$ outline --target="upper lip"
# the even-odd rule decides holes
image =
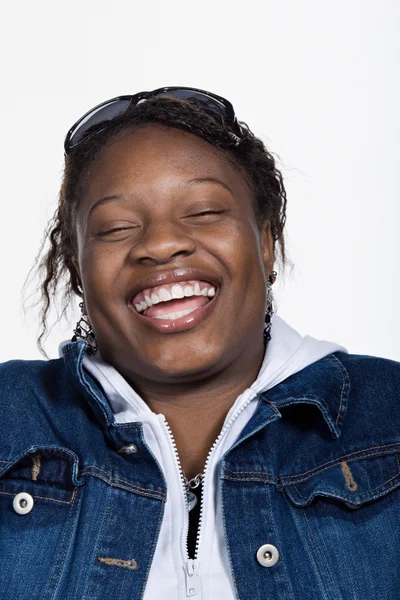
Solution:
[[[198,280],[210,282],[212,284],[216,287],[220,287],[220,278],[217,277],[207,272],[197,268],[176,268],[176,269],[155,273],[139,278],[129,292],[129,301],[131,302],[136,295],[146,289],[169,284],[182,282],[190,280]]]

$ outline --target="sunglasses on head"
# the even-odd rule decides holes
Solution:
[[[209,92],[195,88],[179,87],[165,87],[151,91],[117,97],[106,101],[93,108],[84,115],[70,128],[65,139],[64,146],[65,157],[70,155],[80,144],[109,127],[112,122],[125,114],[140,103],[159,95],[167,94],[176,98],[193,102],[205,112],[229,127],[238,125],[232,104],[224,98]],[[240,138],[232,132],[227,132],[238,146]]]

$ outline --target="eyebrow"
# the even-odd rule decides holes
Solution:
[[[182,187],[187,187],[200,184],[207,183],[213,183],[218,185],[229,191],[233,196],[233,192],[227,184],[220,180],[216,178],[212,177],[204,177],[202,178],[195,178],[188,181],[183,184]],[[126,201],[126,198],[116,195],[110,195],[112,196],[107,196],[96,201],[91,207],[88,214],[88,218],[90,217],[94,210],[105,204],[113,202],[122,201]]]
[[[227,184],[220,180],[216,178],[212,177],[206,177],[202,178],[195,178],[190,180],[183,185],[185,185],[189,186],[194,184],[209,183],[214,183],[221,186],[231,193],[233,196],[233,192],[231,189]]]
[[[126,201],[123,197],[115,195],[113,196],[107,196],[96,201],[90,208],[88,214],[88,219],[94,211],[96,209],[105,204],[118,201]]]

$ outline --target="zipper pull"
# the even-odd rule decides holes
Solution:
[[[186,582],[186,593],[187,597],[193,597],[197,595],[198,591],[198,575],[199,577],[198,569],[198,565],[197,560],[189,559],[186,564],[185,568]]]

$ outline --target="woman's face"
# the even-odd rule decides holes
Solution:
[[[85,305],[94,328],[100,353],[131,381],[178,382],[194,381],[236,366],[262,350],[267,278],[272,269],[272,240],[267,221],[260,230],[255,218],[252,193],[243,176],[221,152],[203,140],[184,131],[153,125],[148,125],[134,131],[126,132],[107,145],[95,159],[81,198],[77,221],[78,253],[76,263],[83,288]],[[168,295],[182,296],[181,288],[188,296],[169,301]],[[146,298],[156,300],[150,309],[146,303]],[[178,318],[175,312],[193,310]]]

